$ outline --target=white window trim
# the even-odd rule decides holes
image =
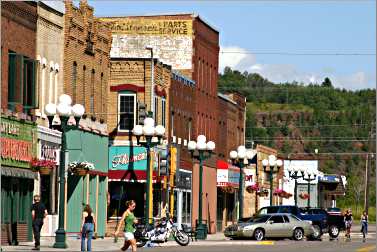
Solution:
[[[161,126],[162,124],[165,128],[166,126],[166,99],[163,97],[161,100],[161,120],[162,118]]]
[[[135,126],[136,120],[136,94],[119,93],[118,96],[118,110],[117,108],[118,116],[118,126],[117,128],[119,132],[129,132],[133,129],[129,130],[120,129],[120,97],[123,96],[133,96],[134,98],[134,123],[133,127]]]

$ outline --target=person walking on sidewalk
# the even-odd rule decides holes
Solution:
[[[134,234],[135,230],[134,225],[138,222],[133,213],[134,210],[136,206],[135,200],[131,200],[126,202],[127,210],[123,213],[122,217],[114,234],[116,236],[118,236],[120,229],[121,226],[124,220],[125,225],[124,230],[124,235],[125,239],[123,247],[121,249],[122,251],[126,251],[131,245],[132,251],[132,252],[136,252],[137,249],[136,240],[134,237]]]
[[[351,228],[353,220],[352,213],[351,209],[347,209],[345,214],[344,215],[344,219],[346,231],[346,237],[350,242],[351,238],[350,236],[351,232]]]
[[[95,223],[94,219],[92,215],[92,210],[89,204],[87,204],[84,209],[83,214],[83,219],[81,231],[81,251],[86,251],[85,248],[85,239],[87,239],[87,251],[92,251],[91,244],[94,231],[95,227]]]
[[[35,245],[36,246],[32,249],[35,250],[40,250],[40,232],[43,225],[44,219],[48,214],[47,210],[45,206],[41,201],[40,203],[40,196],[35,194],[34,199],[34,203],[31,208],[32,220],[32,227],[34,235]]]
[[[368,216],[366,212],[367,211],[363,211],[363,213],[360,219],[361,223],[361,231],[363,235],[363,242],[367,241],[366,240],[366,236],[368,231]]]

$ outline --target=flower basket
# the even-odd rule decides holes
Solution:
[[[275,189],[275,192],[274,190],[273,195],[281,196],[281,195],[284,191],[281,189]]]
[[[31,167],[32,171],[37,172],[38,172],[42,175],[47,175],[51,174],[52,170],[53,169],[57,166],[56,165],[55,161],[50,160],[46,160],[34,159],[31,162]]]
[[[268,190],[264,188],[260,189],[257,193],[257,195],[261,197],[265,197],[268,196]]]
[[[299,196],[301,199],[309,199],[309,197],[310,197],[308,193],[300,193]]]
[[[260,191],[258,190],[260,189],[259,186],[256,184],[249,186],[246,187],[246,191],[249,193]]]
[[[94,166],[92,163],[86,162],[71,162],[68,166],[68,170],[71,174],[79,176],[85,176],[88,174],[89,170],[94,170]]]
[[[291,195],[293,194],[283,191],[279,196],[283,198],[287,198],[287,199],[293,196]]]

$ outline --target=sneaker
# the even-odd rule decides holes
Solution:
[[[40,247],[38,246],[32,249],[33,250],[39,251],[40,249]]]

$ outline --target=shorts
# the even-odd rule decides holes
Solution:
[[[125,241],[126,240],[134,240],[135,238],[134,239],[134,234],[131,232],[124,232]]]

